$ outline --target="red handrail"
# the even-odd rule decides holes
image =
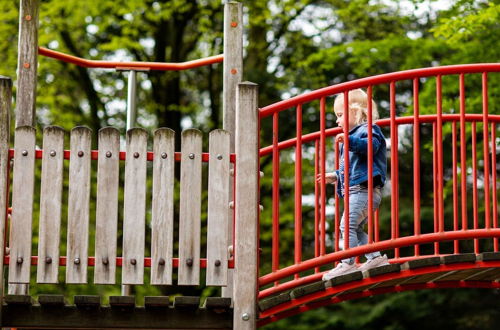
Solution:
[[[75,56],[52,50],[40,46],[38,49],[39,54],[48,57],[60,60],[69,63],[75,64],[82,67],[91,68],[125,69],[132,70],[147,70],[170,71],[177,71],[195,68],[207,65],[223,62],[223,56],[222,54],[200,59],[179,63],[140,62],[123,62],[113,61],[91,60],[80,58]]]

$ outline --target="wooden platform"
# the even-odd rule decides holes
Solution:
[[[183,296],[175,297],[173,304],[170,303],[169,297],[164,296],[156,297],[145,297],[143,306],[137,306],[135,296],[119,296],[109,297],[109,305],[102,305],[100,296],[74,296],[74,304],[68,304],[63,295],[40,295],[36,302],[31,296],[15,295],[9,295],[4,298],[1,327],[34,328],[71,328],[78,329],[89,328],[164,329],[232,329],[233,315],[230,298],[219,298],[209,297],[200,304],[200,297],[193,297]]]

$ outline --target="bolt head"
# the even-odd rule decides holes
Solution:
[[[16,261],[18,265],[19,264],[22,264],[23,262],[23,257],[18,257]]]
[[[78,157],[83,157],[84,156],[84,152],[82,151],[78,151],[78,155],[77,153]]]
[[[80,263],[80,258],[75,258],[74,260],[74,264],[79,265]]]
[[[192,258],[188,258],[186,261],[186,265],[189,267],[192,267],[193,265],[193,260]]]
[[[164,258],[160,258],[158,263],[160,266],[164,266],[165,264],[165,259]]]
[[[131,259],[130,262],[132,265],[136,265],[137,263],[136,259]]]
[[[217,259],[218,260],[215,260],[214,264],[217,268],[218,267],[221,265],[221,261]]]
[[[194,153],[190,153],[189,156],[190,159],[194,159],[195,157]]]
[[[55,150],[51,150],[50,152],[50,156],[52,157],[56,156],[56,151]]]
[[[109,158],[112,156],[112,153],[109,151],[106,152],[106,157]]]
[[[133,156],[135,157],[133,158],[139,158],[139,156],[140,156],[138,152],[134,152]]]
[[[243,313],[241,317],[242,317],[242,320],[247,321],[251,320],[250,319],[250,315],[247,313]]]
[[[106,257],[105,256],[102,260],[103,265],[108,265],[109,263],[109,259]]]
[[[47,265],[48,264],[51,264],[52,262],[52,258],[50,257],[46,257],[45,261]]]
[[[27,150],[23,150],[22,153],[23,156],[27,156],[28,155],[28,151]]]
[[[218,154],[217,157],[218,160],[222,160],[223,158],[224,157],[220,154]]]
[[[167,153],[163,152],[162,154],[161,152],[161,157],[162,159],[166,159],[167,157]]]

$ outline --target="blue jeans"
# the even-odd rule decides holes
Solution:
[[[363,189],[349,194],[349,248],[360,246],[368,243],[368,236],[363,229],[368,220],[368,189]],[[374,188],[373,193],[373,210],[376,210],[379,206],[382,198],[381,189],[379,188]],[[365,255],[368,260],[370,260],[381,255],[378,251],[377,252],[369,253]],[[342,238],[344,234],[345,210],[341,220],[340,227]],[[355,260],[355,256],[350,258],[344,259],[341,261],[352,265]],[[344,246],[343,238],[339,243],[339,248],[343,250]]]

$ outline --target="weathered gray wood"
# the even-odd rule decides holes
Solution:
[[[7,188],[8,184],[8,179],[9,157],[8,157],[10,142],[10,115],[12,99],[12,81],[9,77],[0,76],[0,247],[5,246],[5,223],[7,206],[6,204],[8,192]],[[4,291],[4,267],[0,267],[0,299],[3,299]],[[4,249],[0,249],[0,260],[4,261]],[[0,320],[2,317],[2,304],[0,304]]]
[[[259,204],[258,203],[258,178],[259,174],[258,151],[258,85],[247,82],[238,85],[237,99],[236,130],[236,198],[235,204],[236,208],[235,255],[234,284],[234,316],[233,321],[235,329],[255,329],[257,316],[256,306],[257,302],[257,275],[258,271],[257,258],[257,247],[258,240],[257,233]]]
[[[30,279],[30,264],[32,240],[32,222],[33,200],[34,181],[35,149],[35,131],[34,127],[24,126],[16,128],[15,137],[15,143],[14,166],[12,192],[12,215],[11,228],[10,251],[9,278],[9,283],[23,283],[28,284]]]
[[[181,165],[180,200],[179,227],[179,257],[178,280],[178,285],[199,285],[200,258],[200,229],[201,225],[200,221],[201,213],[201,161],[202,139],[202,133],[195,129],[190,129],[182,132],[181,149],[182,154]]]
[[[89,228],[89,211],[91,156],[91,130],[86,127],[76,127],[71,130],[70,147],[71,152],[70,156],[69,179],[68,208],[67,251],[66,280],[67,283],[87,283],[88,240]]]
[[[153,186],[152,203],[152,221],[151,228],[152,234],[151,253],[152,257],[151,274],[151,284],[158,285],[168,285],[172,284],[172,274],[174,207],[174,186],[175,178],[174,173],[175,147],[174,143],[175,133],[173,130],[166,128],[159,128],[154,134]]]
[[[30,126],[34,125],[36,98],[37,70],[38,46],[39,0],[21,0],[20,8],[19,29],[18,56],[17,98],[16,121],[16,127],[25,126]]]
[[[225,3],[224,12],[224,52],[225,56],[223,65],[223,128],[231,134],[230,152],[234,154],[235,146],[235,133],[236,93],[237,85],[241,82],[243,74],[243,16],[242,3],[235,1],[229,1]],[[228,268],[228,275],[227,286],[222,288],[222,297],[233,297],[233,270]],[[227,246],[233,245],[233,220],[234,210],[230,208],[227,212],[230,220],[227,225],[228,229]],[[233,177],[228,178],[230,190],[229,194],[233,197]]]
[[[37,283],[58,283],[60,233],[61,221],[61,207],[63,176],[64,138],[65,132],[61,127],[52,126],[44,129],[43,140],[43,150],[40,201],[39,234],[37,278]]]
[[[146,186],[147,139],[148,135],[146,131],[138,128],[133,128],[127,132],[127,145],[126,149],[127,153],[125,171],[124,206],[123,251],[122,284],[143,284],[144,266],[145,228]]]
[[[116,261],[117,239],[118,205],[119,163],[119,156],[120,136],[119,131],[115,128],[107,127],[99,130],[99,140],[98,144],[99,148],[97,182],[96,213],[95,254],[94,284],[114,284],[116,281]]]
[[[209,152],[210,156],[209,161],[208,196],[208,221],[207,244],[207,261],[206,284],[211,285],[223,286],[227,285],[227,261],[228,257],[227,248],[228,226],[229,218],[229,176],[230,134],[223,130],[215,130],[210,133],[209,140]]]

